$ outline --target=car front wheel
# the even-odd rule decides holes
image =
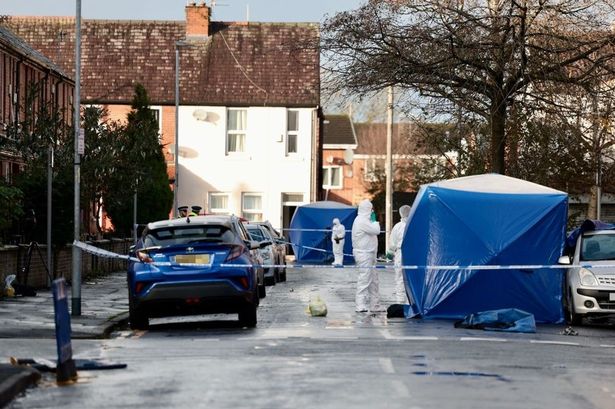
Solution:
[[[572,294],[569,288],[567,299],[566,322],[571,325],[581,325],[582,321],[583,315],[575,313],[575,309]]]

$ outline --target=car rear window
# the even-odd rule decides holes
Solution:
[[[144,247],[165,246],[179,244],[185,244],[203,242],[236,242],[235,234],[226,226],[212,225],[201,225],[199,226],[166,227],[148,231],[143,240]]]
[[[260,241],[266,240],[265,239],[263,232],[257,227],[253,228],[248,228],[248,231],[253,240]]]

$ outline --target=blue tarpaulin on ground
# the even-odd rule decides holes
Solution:
[[[352,254],[351,233],[352,224],[357,214],[357,208],[333,201],[322,201],[301,206],[297,208],[291,221],[289,235],[297,261],[307,263],[322,263],[333,261],[331,234],[332,220],[337,217],[346,229],[346,236],[344,246],[344,254]],[[352,263],[354,259],[350,256],[344,256],[344,263]],[[309,231],[311,230],[330,230],[328,231]]]
[[[512,308],[513,309],[504,309],[480,312],[470,314],[462,321],[455,323],[455,328],[462,328],[479,329],[495,331],[511,332],[532,333],[536,333],[536,323],[533,315],[524,311]]]
[[[485,174],[443,181],[422,186],[412,207],[402,246],[403,265],[435,266],[502,265],[556,265],[563,248],[567,215],[567,194],[544,186],[497,174]],[[563,320],[561,299],[563,271],[559,269],[537,269],[529,270],[507,269],[474,270],[462,269],[433,269],[404,270],[406,287],[414,314],[424,317],[460,319],[473,312],[512,308],[517,308],[533,314],[537,322],[559,322]]]

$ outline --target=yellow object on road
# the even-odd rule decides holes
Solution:
[[[308,311],[312,317],[325,317],[327,314],[327,307],[325,303],[321,298],[320,296],[316,296],[316,298],[309,303],[308,307]]]

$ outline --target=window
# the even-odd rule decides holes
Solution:
[[[302,203],[304,197],[303,193],[282,193],[282,202],[286,203],[289,202],[297,202]]]
[[[245,144],[247,124],[247,110],[243,109],[229,109],[227,112],[227,142],[226,147],[227,153],[240,152],[245,152]]]
[[[227,193],[209,193],[209,212],[213,214],[229,214],[228,202],[229,196]]]
[[[244,193],[242,197],[242,217],[249,221],[262,221],[263,217],[262,208],[262,195],[257,193]]]
[[[287,110],[287,133],[286,154],[298,153],[298,145],[299,115],[299,111]]]
[[[338,188],[342,188],[342,168],[339,166],[331,166],[327,167],[323,167],[323,188],[326,189]]]
[[[384,172],[385,159],[381,158],[371,158],[366,160],[365,164],[364,173],[364,180],[368,181],[373,182],[377,181],[379,173]]]
[[[149,108],[153,115],[158,126],[159,143],[161,141],[162,137],[162,133],[161,112],[161,107],[151,107]]]

